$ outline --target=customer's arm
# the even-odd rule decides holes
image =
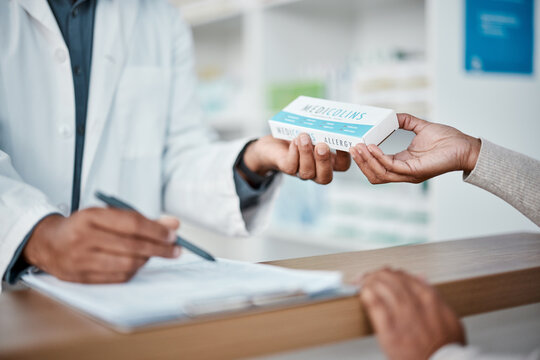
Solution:
[[[371,183],[376,184],[392,182],[406,182],[419,183],[435,176],[453,171],[464,171],[464,181],[471,183],[491,192],[516,208],[540,227],[540,161],[531,158],[493,144],[483,139],[481,140],[467,135],[454,128],[440,124],[432,123],[407,114],[397,114],[400,128],[414,132],[416,135],[407,149],[397,154],[391,155],[384,154],[377,146],[360,144],[350,149],[353,159]]]
[[[464,173],[464,181],[475,185],[496,195],[510,204],[530,219],[537,225],[540,226],[540,161],[531,158],[524,155],[507,149],[482,139],[482,145],[475,168],[469,173]]]

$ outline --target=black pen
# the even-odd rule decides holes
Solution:
[[[108,196],[96,190],[95,196],[99,199],[106,203],[110,207],[138,212],[136,209],[122,201],[112,196]],[[176,240],[176,244],[185,248],[205,259],[209,261],[217,261],[214,257],[205,251],[184,239],[177,235]]]

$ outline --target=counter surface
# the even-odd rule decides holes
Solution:
[[[234,358],[261,355],[338,341],[371,334],[371,328],[356,296],[263,311],[254,311],[206,318],[181,324],[172,324],[129,334],[121,334],[99,324],[81,314],[34,291],[29,289],[0,294],[0,358],[81,359],[107,358],[154,359],[189,358]],[[532,234],[522,233],[461,240],[328,255],[269,262],[271,264],[290,268],[343,271],[346,282],[351,282],[361,274],[388,265],[423,275],[439,290],[442,296],[460,316],[470,315],[533,303],[540,301],[540,233]]]

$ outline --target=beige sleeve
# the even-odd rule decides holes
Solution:
[[[494,144],[482,138],[482,144],[476,166],[469,174],[464,174],[463,178],[465,182],[470,183],[490,192],[504,200],[522,213],[531,220],[538,226],[540,226],[540,161],[502,147]]]

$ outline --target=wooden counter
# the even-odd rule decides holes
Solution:
[[[87,359],[102,358],[125,359],[234,358],[266,354],[344,340],[371,334],[371,329],[356,297],[351,297],[261,312],[249,312],[146,330],[127,335],[117,333],[56,302],[45,297],[32,290],[24,290],[0,294],[0,359],[38,358],[43,359]],[[532,234],[514,234],[366,251],[345,253],[271,262],[271,264],[292,268],[343,271],[348,282],[367,271],[390,265],[423,275],[438,288],[443,297],[460,316],[469,315],[533,303],[540,302],[540,233]]]

